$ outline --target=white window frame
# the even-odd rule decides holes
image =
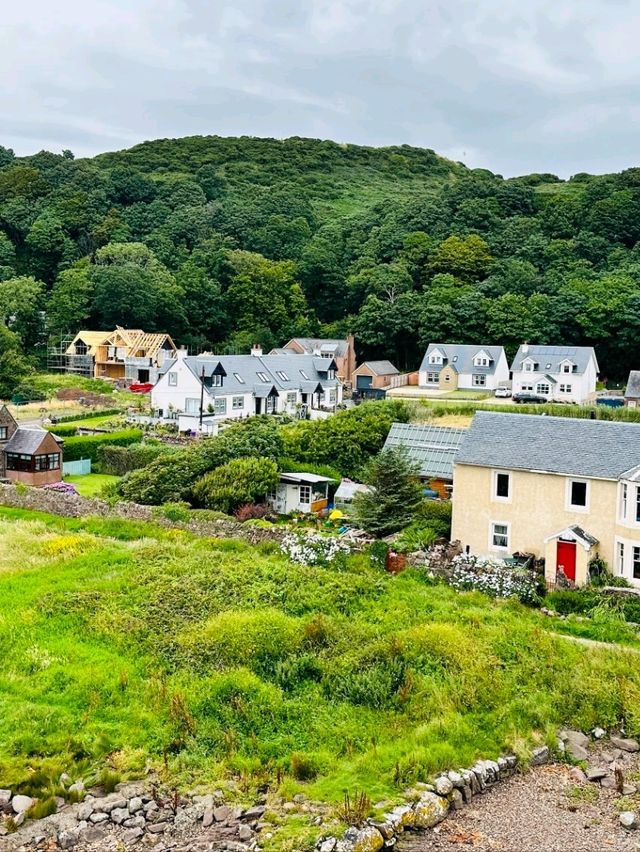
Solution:
[[[635,485],[635,493],[636,497],[635,502],[635,516],[631,519],[634,525],[640,524],[640,485]]]
[[[524,392],[533,392],[535,386],[531,385],[527,385],[523,384],[520,389]]]
[[[616,538],[616,564],[618,576],[623,577],[625,576],[625,542]]]
[[[536,393],[542,395],[547,396],[551,394],[551,385],[547,382],[538,382],[536,386]],[[546,388],[546,390],[542,390],[541,388]]]
[[[512,497],[513,477],[511,471],[505,470],[497,469],[492,472],[492,482],[491,499],[496,502],[511,503]],[[508,476],[508,494],[506,497],[498,495],[497,491],[498,479],[499,476]]]
[[[510,522],[502,521],[490,521],[489,526],[489,546],[490,550],[506,553],[510,552],[511,530],[511,526]],[[506,538],[506,545],[497,545],[494,541],[496,535],[505,536]],[[498,527],[504,527],[507,533],[496,533],[495,528]]]
[[[631,557],[630,574],[629,579],[632,581],[636,580],[640,580],[640,545],[634,544],[633,543],[631,551]],[[636,576],[636,564],[638,567],[638,572]]]
[[[566,511],[575,512],[588,513],[590,510],[590,497],[591,485],[589,480],[578,478],[567,478],[566,483],[565,505]],[[572,504],[572,483],[580,483],[586,485],[585,501],[585,505],[583,506]]]
[[[286,396],[286,404],[289,405],[296,405],[297,403],[297,393],[298,392],[294,391],[292,392],[288,392]]]
[[[627,522],[628,504],[628,483],[622,482],[620,486],[619,514],[619,518],[623,523]]]
[[[200,414],[200,398],[185,398],[185,414]]]
[[[264,383],[269,383],[270,380],[264,372],[257,372],[257,374],[256,374],[260,380]]]
[[[562,366],[561,372],[565,374],[571,374],[572,372],[572,365],[565,362]]]
[[[563,394],[568,394],[572,393],[572,385],[570,384],[560,384],[559,387],[559,392]]]
[[[534,366],[533,362],[529,361],[525,361],[522,365],[523,372],[534,372]]]
[[[312,485],[302,484],[299,487],[299,503],[303,505],[311,505],[313,496],[312,489]],[[303,499],[303,495],[308,495],[308,499]]]
[[[236,373],[233,374],[236,380],[239,384],[245,384],[245,380],[244,379],[240,374]]]
[[[443,358],[440,354],[436,353],[432,353],[429,358],[428,363],[434,365],[443,365]]]
[[[177,372],[169,372],[168,375],[168,385],[172,387],[176,387],[178,384],[178,376]]]

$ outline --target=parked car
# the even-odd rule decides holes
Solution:
[[[515,393],[512,398],[514,403],[525,404],[525,403],[532,404],[540,404],[545,403],[548,401],[545,397],[529,393]]]
[[[511,397],[512,393],[510,388],[505,387],[498,387],[495,391],[495,397],[500,398],[507,398]]]

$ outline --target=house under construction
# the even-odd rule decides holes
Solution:
[[[63,339],[60,343],[49,347],[48,358],[48,368],[90,378],[101,378],[127,385],[133,382],[154,383],[158,380],[158,372],[167,359],[175,359],[177,350],[175,344],[167,333],[147,333],[142,330],[118,328],[110,332],[82,330],[75,337]]]

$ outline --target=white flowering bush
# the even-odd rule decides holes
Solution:
[[[349,545],[336,537],[329,537],[311,533],[309,534],[290,534],[283,538],[280,547],[282,552],[294,562],[303,565],[328,565],[340,556],[346,556],[350,551]]]
[[[469,555],[458,555],[452,561],[449,583],[458,590],[477,590],[496,598],[508,598],[516,595],[523,603],[533,604],[537,602],[538,598],[536,587],[536,580],[534,574],[529,570],[510,567],[499,561],[488,559],[482,559]]]

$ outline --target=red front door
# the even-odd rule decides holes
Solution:
[[[575,582],[576,572],[576,543],[558,540],[557,545],[557,570],[562,569],[566,577],[570,580]]]

